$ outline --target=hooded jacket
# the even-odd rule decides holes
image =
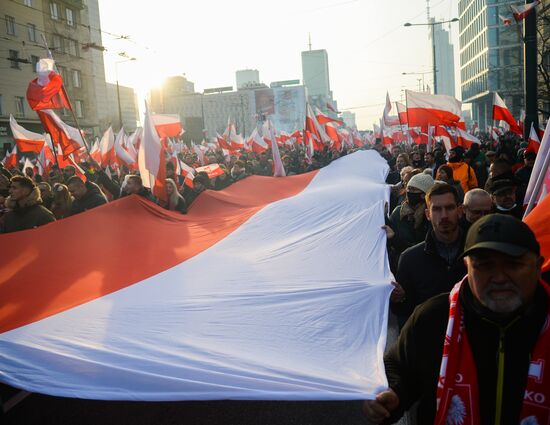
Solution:
[[[477,188],[478,186],[477,178],[474,169],[464,162],[448,162],[447,164],[453,171],[453,179],[459,181],[464,192],[465,193],[474,188]]]
[[[11,210],[4,215],[4,222],[3,233],[8,233],[23,230],[30,229],[55,221],[54,215],[47,209],[43,206],[38,187],[34,187],[28,196],[20,200],[16,201],[8,197],[5,202],[6,207]]]

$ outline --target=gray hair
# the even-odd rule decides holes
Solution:
[[[465,194],[463,204],[466,206],[470,203],[473,197],[485,197],[490,200],[491,200],[491,196],[488,192],[484,190],[479,188],[475,188],[470,190]]]

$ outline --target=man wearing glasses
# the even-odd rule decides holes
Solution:
[[[463,211],[462,226],[466,232],[472,224],[482,217],[492,212],[493,206],[491,195],[483,189],[476,188],[469,191],[465,194],[463,206]]]

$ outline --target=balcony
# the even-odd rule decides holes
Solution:
[[[62,0],[64,4],[76,10],[82,10],[86,7],[85,2],[84,0]]]

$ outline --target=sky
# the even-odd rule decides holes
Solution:
[[[387,90],[392,101],[400,101],[404,89],[418,90],[418,75],[402,75],[402,73],[427,72],[431,70],[431,47],[428,37],[429,26],[403,27],[404,22],[423,23],[427,21],[425,0],[404,0],[381,2],[377,0],[280,0],[273,2],[242,0],[224,1],[205,0],[189,2],[166,0],[142,3],[131,0],[99,0],[103,42],[105,48],[106,81],[115,82],[117,71],[119,83],[136,89],[141,102],[150,88],[161,85],[164,78],[175,75],[184,75],[195,84],[195,90],[200,92],[208,87],[235,86],[235,71],[242,69],[259,69],[261,82],[268,84],[273,81],[302,79],[301,51],[308,49],[308,34],[311,34],[312,49],[325,49],[328,53],[331,90],[340,110],[349,110],[355,113],[358,129],[371,129],[381,116]],[[431,0],[431,17],[443,20],[457,17],[457,0]],[[455,46],[455,57],[458,56],[458,22],[451,26],[451,39]],[[123,52],[137,60],[115,63],[124,59],[117,55]],[[428,72],[424,79],[431,86],[432,77]],[[458,82],[458,64],[455,58],[455,78]]]

